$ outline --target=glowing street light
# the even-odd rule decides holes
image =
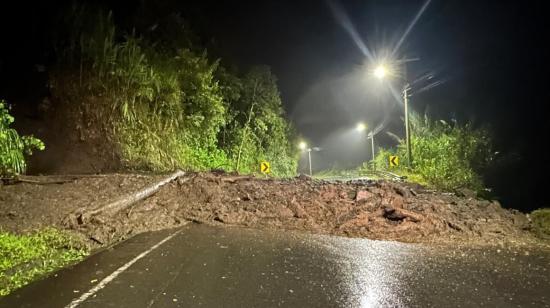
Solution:
[[[356,128],[357,130],[361,132],[362,131],[366,130],[367,126],[363,123],[358,123],[358,124]]]
[[[302,141],[302,142],[299,143],[299,149],[301,150],[305,150],[307,147],[307,143],[306,143]]]
[[[383,65],[379,65],[374,71],[374,75],[379,79],[384,79],[386,76],[388,71],[386,67]]]

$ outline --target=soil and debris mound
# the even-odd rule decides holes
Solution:
[[[532,237],[528,231],[530,223],[526,215],[514,210],[503,209],[498,202],[431,191],[417,185],[384,181],[351,181],[343,182],[314,180],[304,176],[291,179],[268,179],[245,176],[233,176],[217,173],[198,173],[181,177],[167,184],[151,197],[111,214],[95,216],[85,221],[75,219],[74,213],[146,186],[159,180],[160,176],[117,175],[86,178],[59,185],[34,185],[26,183],[0,187],[0,223],[4,229],[20,230],[22,226],[55,225],[76,231],[100,245],[110,244],[140,232],[174,227],[190,222],[274,229],[302,230],[307,232],[410,242],[462,242],[467,241],[488,243],[529,241]]]

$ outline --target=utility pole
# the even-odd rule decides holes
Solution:
[[[405,84],[402,91],[404,107],[405,119],[406,147],[407,145],[407,164],[409,169],[412,168],[413,162],[410,133],[409,117],[408,104],[408,92],[411,85],[407,80],[407,70],[406,63],[419,60],[419,58],[413,58],[409,59],[404,59],[396,61],[396,63],[403,63],[403,73]],[[380,64],[375,70],[374,74],[378,79],[383,80],[387,74],[387,68],[385,68],[383,64]]]
[[[405,116],[405,126],[406,138],[407,154],[407,158],[408,168],[410,169],[412,166],[412,154],[410,136],[409,116],[408,107],[408,90],[409,84],[407,83],[404,88],[403,91],[404,110]]]

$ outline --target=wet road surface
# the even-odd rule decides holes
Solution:
[[[169,230],[139,235],[115,247],[96,254],[79,264],[19,290],[0,301],[0,307],[336,307],[550,307],[550,254],[538,251],[463,250],[445,250],[416,245],[278,231],[262,231],[238,228],[213,227],[193,224],[178,230]]]

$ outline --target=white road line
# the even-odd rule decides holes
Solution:
[[[74,308],[81,304],[87,299],[105,287],[109,283],[114,280],[117,276],[123,272],[136,262],[160,246],[164,243],[172,238],[183,230],[179,230],[173,234],[163,239],[163,240],[156,244],[146,251],[143,252],[127,263],[120,267],[108,276],[101,281],[93,288],[88,291],[78,298],[74,300],[69,304],[64,308]]]

